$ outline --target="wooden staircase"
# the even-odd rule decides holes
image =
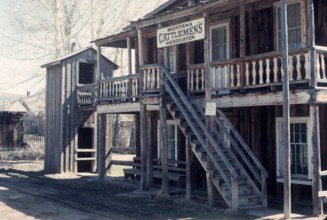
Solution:
[[[179,87],[168,70],[162,66],[162,83],[166,92],[171,97],[171,101],[167,103],[167,109],[175,120],[183,133],[190,143],[192,150],[204,169],[209,173],[215,186],[229,208],[248,208],[267,205],[266,180],[268,173],[227,118],[221,111],[217,110],[217,117],[213,120],[214,125],[209,130],[205,124],[205,118],[203,110],[190,102]],[[209,161],[212,166],[208,167]]]

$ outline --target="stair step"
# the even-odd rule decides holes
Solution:
[[[243,176],[242,175],[239,179],[238,184],[239,187],[247,185],[247,178]],[[223,181],[222,177],[221,177],[217,175],[218,176],[214,176],[213,179],[213,180],[218,181],[218,182]],[[227,187],[227,188],[229,187],[225,184],[227,183],[224,183],[220,186],[223,187]]]
[[[238,194],[239,196],[244,195],[253,195],[254,191],[252,186],[246,185],[238,187]],[[224,195],[227,196],[231,196],[231,192],[229,188],[227,187],[222,187],[220,188],[224,191]]]
[[[239,205],[244,207],[247,206],[256,206],[261,204],[261,198],[260,196],[255,194],[250,194],[252,195],[239,195],[238,199],[239,203]],[[229,200],[231,200],[231,195],[225,197]]]

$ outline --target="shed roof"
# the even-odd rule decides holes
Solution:
[[[6,103],[2,105],[0,105],[0,112],[4,112],[19,113],[26,113],[27,111],[27,110],[22,104],[20,101],[16,101],[12,103]]]
[[[62,61],[75,56],[88,50],[91,50],[97,53],[97,50],[91,46],[90,46],[75,52],[65,55],[50,62],[42,65],[41,68],[48,68],[46,67],[57,65],[61,63]],[[101,55],[102,58],[106,60],[110,63],[113,64],[115,69],[117,69],[119,66],[103,55]]]

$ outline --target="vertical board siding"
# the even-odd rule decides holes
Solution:
[[[75,153],[75,149],[77,148],[78,128],[80,126],[88,126],[86,122],[90,117],[83,117],[83,112],[78,112],[77,97],[77,81],[79,66],[79,62],[87,62],[95,64],[94,67],[94,75],[97,72],[96,68],[97,56],[95,50],[90,49],[63,60],[57,65],[47,67],[46,84],[46,112],[45,145],[45,171],[48,173],[73,172],[77,172],[77,164],[74,159]],[[114,64],[103,58],[103,62],[101,62],[102,74],[106,76],[112,76],[112,72],[114,68]],[[95,127],[96,127],[96,122],[90,126]]]

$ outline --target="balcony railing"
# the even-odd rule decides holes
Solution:
[[[278,52],[272,52],[253,56],[249,56],[243,59],[231,59],[226,61],[214,62],[210,63],[210,86],[212,93],[223,94],[227,91],[241,89],[251,89],[261,87],[277,85],[281,85],[283,77],[283,69],[281,65],[282,54]],[[288,56],[290,81],[291,84],[298,83],[307,83],[311,81],[310,56],[309,48],[302,48],[298,50],[290,52]],[[205,86],[205,75],[204,64],[201,65],[191,66],[188,71],[188,86],[189,94],[200,94],[204,92]],[[317,55],[316,54],[317,63],[317,68],[315,76],[318,83],[327,83],[327,75],[326,71],[327,57],[327,49],[324,47],[316,47]]]
[[[97,86],[99,86],[95,83],[91,84],[83,85],[78,85],[77,88],[77,100],[79,105],[83,106],[87,106],[94,105],[97,101]]]
[[[214,62],[210,63],[210,87],[212,95],[228,94],[232,91],[236,92],[242,89],[246,90],[249,89],[254,90],[257,88],[282,85],[283,71],[281,64],[282,55],[278,52],[272,52],[253,56],[249,56],[242,59],[231,59],[226,61]],[[94,105],[98,102],[102,103],[131,102],[136,102],[141,96],[156,95],[160,95],[161,89],[161,70],[160,65],[155,64],[141,66],[140,70],[140,74],[131,75],[101,80],[98,84],[78,85],[78,105]],[[316,46],[316,70],[315,74],[311,74],[311,51],[307,48],[302,48],[298,50],[290,52],[288,56],[290,81],[291,84],[303,84],[309,86],[314,76],[318,86],[327,86],[327,47],[320,47]],[[187,72],[187,89],[189,95],[204,95],[206,88],[206,72],[203,64],[190,65]]]
[[[134,74],[136,75],[133,75],[118,77],[100,81],[98,86],[99,88],[98,93],[98,101],[101,102],[136,102],[139,97],[139,74]]]

